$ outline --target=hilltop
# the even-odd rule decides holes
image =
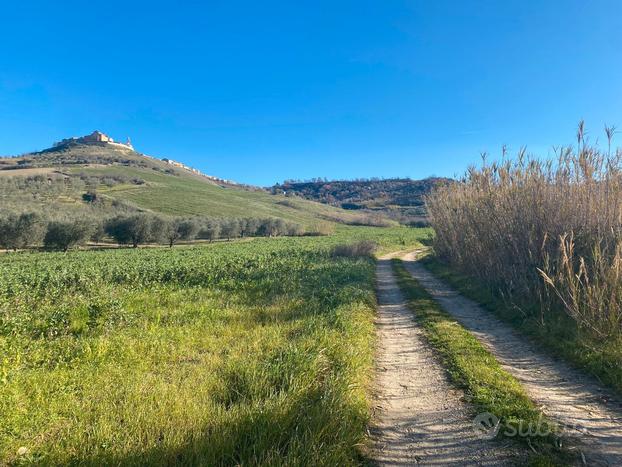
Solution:
[[[452,179],[432,177],[421,180],[414,180],[407,178],[348,180],[337,180],[331,181],[319,179],[308,181],[286,181],[271,187],[271,192],[275,194],[297,195],[305,199],[319,202],[348,210],[379,213],[386,215],[403,223],[422,222],[426,216],[424,201],[424,197],[436,187],[445,184],[452,183]]]
[[[0,158],[0,209],[19,211],[30,209],[44,211],[53,215],[57,213],[110,215],[120,212],[143,211],[175,216],[251,217],[276,217],[306,225],[322,221],[352,223],[361,223],[360,215],[341,209],[302,199],[291,199],[284,196],[274,196],[260,188],[248,186],[207,174],[169,158],[158,158],[139,153],[130,143],[119,143],[103,133],[96,131],[90,135],[64,139],[47,149],[14,157]]]

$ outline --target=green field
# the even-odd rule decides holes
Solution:
[[[288,198],[284,196],[276,196],[260,190],[248,190],[228,186],[224,187],[191,175],[181,175],[175,176],[151,170],[118,166],[109,166],[100,168],[75,169],[73,171],[98,176],[111,175],[121,175],[141,178],[147,182],[142,185],[120,185],[109,188],[101,188],[101,193],[116,199],[128,201],[139,207],[168,215],[184,216],[195,215],[221,217],[279,217],[306,225],[311,224],[323,219],[334,219],[353,220],[358,216],[354,213],[330,206],[297,198]]]
[[[0,269],[0,463],[60,465],[149,464],[231,464],[346,465],[363,461],[369,406],[369,385],[373,351],[374,263],[371,258],[336,258],[331,255],[332,246],[363,238],[376,239],[384,250],[407,248],[430,235],[426,229],[344,228],[332,237],[268,239],[194,247],[52,253],[3,254]]]

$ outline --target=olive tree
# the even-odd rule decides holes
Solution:
[[[191,240],[197,237],[200,227],[199,223],[194,219],[174,219],[166,223],[165,230],[165,236],[170,248],[179,240]]]
[[[47,231],[44,238],[44,244],[46,248],[66,251],[71,247],[85,244],[91,234],[93,226],[87,220],[79,219],[80,220],[58,221],[53,221],[48,224]]]
[[[109,220],[105,226],[105,232],[120,244],[131,244],[135,249],[140,244],[147,242],[152,238],[152,221],[151,217],[145,214],[136,214],[128,216],[118,216]]]
[[[46,229],[46,221],[42,216],[36,213],[31,212],[29,213],[23,213],[18,215],[13,213],[8,215],[0,220],[0,245],[6,249],[11,249],[16,250],[39,244],[42,240]]]

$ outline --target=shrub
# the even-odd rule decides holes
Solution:
[[[361,257],[372,256],[377,248],[377,244],[372,241],[365,240],[359,242],[348,244],[344,244],[335,246],[332,250],[332,255],[335,257]]]
[[[89,191],[85,193],[82,196],[83,201],[87,202],[88,203],[94,203],[98,200],[98,196],[96,192],[94,191]]]

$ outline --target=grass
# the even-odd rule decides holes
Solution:
[[[492,288],[487,286],[480,280],[460,273],[434,255],[429,255],[421,261],[423,265],[440,278],[449,283],[466,296],[474,300],[549,351],[591,374],[618,393],[622,395],[622,340],[618,338],[597,340],[588,334],[582,332],[570,318],[561,314],[547,314],[540,316],[534,313],[517,313],[517,309]]]
[[[375,227],[364,227],[338,226],[333,239],[341,243],[352,243],[369,240],[375,242],[377,246],[376,254],[379,256],[388,253],[398,251],[409,251],[415,246],[421,247],[423,243],[429,243],[431,237],[433,233],[432,229],[428,228],[392,227],[393,228]]]
[[[539,452],[530,459],[533,464],[543,465],[564,463],[569,460],[568,455],[557,448],[556,426],[543,417],[541,412],[528,397],[519,381],[501,367],[493,355],[469,332],[439,306],[418,282],[411,277],[400,260],[394,259],[393,265],[400,287],[431,345],[438,351],[451,378],[456,384],[465,389],[471,402],[479,413],[486,412],[496,415],[500,422],[499,436],[510,435],[530,426],[534,427],[538,426],[551,433],[547,436],[511,436],[511,440],[516,440],[526,443]]]
[[[388,249],[415,244],[428,233],[417,229],[344,228],[331,237],[263,239],[170,249],[128,249],[58,253],[5,254],[0,265],[0,463],[59,465],[171,465],[349,465],[362,463],[369,412],[368,388],[371,375],[374,343],[374,260],[368,257],[335,258],[330,254],[335,245],[368,238]]]
[[[344,210],[318,203],[304,200],[272,195],[263,191],[253,191],[230,187],[223,187],[200,179],[194,176],[174,176],[145,169],[111,166],[100,168],[92,168],[74,169],[74,171],[91,175],[121,175],[141,178],[148,183],[141,185],[120,185],[107,189],[102,189],[102,193],[116,199],[128,201],[142,208],[166,214],[189,216],[195,215],[219,217],[279,217],[306,225],[325,219],[336,217],[347,219],[355,219],[356,215]]]

